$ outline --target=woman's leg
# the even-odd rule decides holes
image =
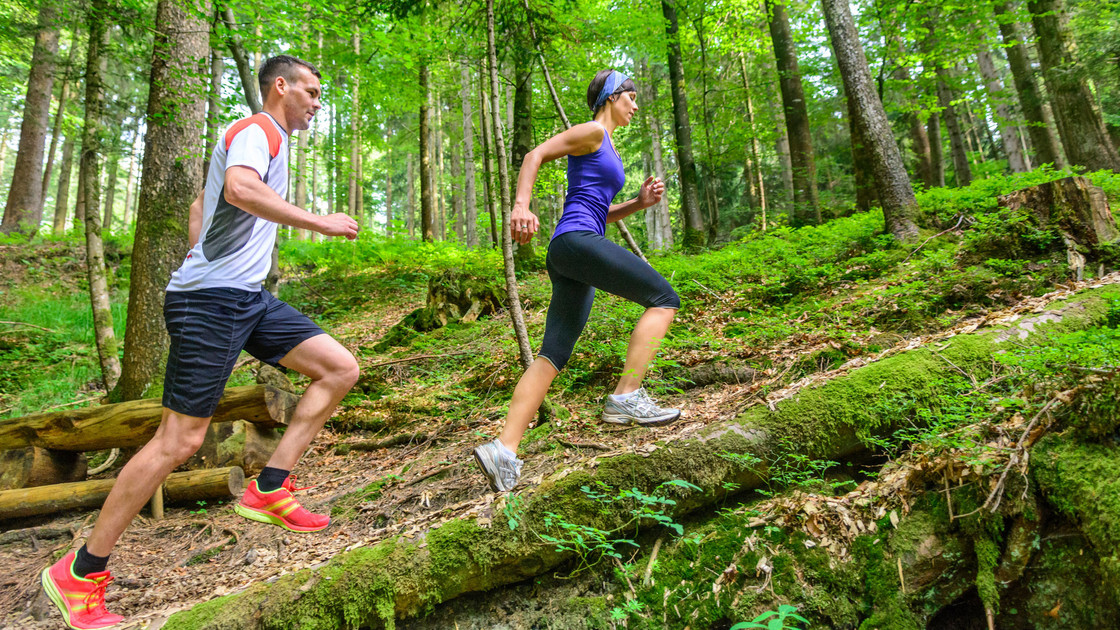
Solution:
[[[524,434],[543,401],[552,382],[559,372],[553,366],[550,361],[542,357],[538,357],[525,372],[517,384],[511,399],[504,426],[499,438],[503,445],[515,453]]]
[[[614,392],[617,395],[633,392],[640,387],[647,368],[663,340],[676,313],[676,309],[670,308],[651,307],[646,310],[637,323],[630,339],[623,371]]]

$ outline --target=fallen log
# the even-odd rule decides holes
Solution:
[[[0,492],[0,520],[25,517],[59,512],[64,510],[100,507],[115,483],[116,479],[106,479],[60,484]],[[244,490],[244,472],[238,467],[205,469],[170,474],[162,486],[165,500],[169,502],[183,502],[239,496]]]
[[[164,630],[259,630],[288,627],[394,627],[395,619],[414,616],[456,596],[514,583],[553,569],[576,555],[543,542],[539,535],[566,536],[560,522],[628,538],[636,527],[630,502],[596,500],[584,488],[634,489],[647,495],[668,494],[676,503],[665,507],[665,515],[675,519],[723,500],[733,488],[740,492],[761,487],[770,463],[787,453],[801,453],[813,459],[841,460],[868,450],[860,437],[887,436],[905,421],[889,407],[872,404],[897,392],[932,400],[955,392],[947,382],[965,372],[979,379],[991,376],[993,354],[1002,351],[1011,338],[1032,339],[1036,330],[1058,331],[1083,329],[1105,321],[1111,300],[1120,299],[1120,287],[1114,285],[1090,290],[1009,325],[955,336],[936,348],[919,347],[852,370],[816,387],[806,387],[772,407],[758,404],[733,421],[704,427],[639,452],[599,458],[581,468],[562,470],[518,493],[517,504],[492,505],[490,519],[456,519],[411,538],[401,536],[336,555],[327,564],[286,575],[270,583],[257,583],[242,592],[205,602],[169,618]],[[664,483],[684,480],[702,489],[691,492]]]
[[[0,490],[6,490],[70,482],[81,480],[86,476],[87,467],[86,456],[79,452],[51,450],[35,447],[26,447],[21,449],[16,449],[0,452]]]
[[[162,418],[162,404],[160,399],[144,399],[108,405],[38,414],[0,421],[0,450],[33,446],[59,450],[85,452],[120,447],[143,446],[154,434]],[[214,415],[214,422],[241,420],[268,427],[287,425],[299,399],[296,395],[271,386],[252,385],[227,389]]]

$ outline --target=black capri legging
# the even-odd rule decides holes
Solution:
[[[544,338],[539,356],[544,357],[559,371],[565,366],[588,319],[597,288],[647,307],[679,309],[680,299],[667,280],[638,256],[594,232],[587,230],[562,233],[551,241],[546,260],[546,266],[552,285],[552,295],[547,314]]]

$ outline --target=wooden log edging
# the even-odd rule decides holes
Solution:
[[[1040,324],[1048,330],[1070,331],[1103,323],[1111,301],[1120,298],[1120,285],[1090,290],[1009,325],[958,335],[935,350],[922,346],[861,367],[817,387],[804,389],[771,409],[763,404],[751,408],[734,421],[713,425],[656,446],[652,451],[601,457],[583,468],[566,469],[549,476],[538,486],[519,491],[518,526],[510,528],[506,511],[495,503],[491,523],[457,518],[411,539],[401,536],[337,555],[323,565],[283,576],[273,582],[252,584],[246,591],[205,602],[169,617],[163,630],[264,630],[299,627],[394,627],[395,619],[413,616],[464,593],[483,591],[524,580],[553,569],[574,556],[541,542],[537,534],[557,532],[544,523],[561,519],[629,537],[634,534],[628,505],[592,501],[581,488],[602,482],[613,488],[635,488],[650,494],[666,481],[683,480],[701,487],[701,491],[672,496],[678,502],[665,510],[673,519],[724,500],[732,483],[740,492],[760,487],[767,463],[785,451],[801,452],[813,458],[840,459],[866,450],[860,437],[889,435],[900,419],[870,403],[903,390],[919,396],[943,395],[936,384],[964,369],[982,378],[991,373],[992,355],[1003,350],[1011,338],[1032,334]],[[744,456],[758,459],[763,463],[744,467]]]
[[[86,452],[118,447],[143,446],[154,434],[162,418],[162,401],[158,399],[145,399],[121,403],[38,414],[0,421],[0,451],[31,446],[56,450]],[[300,397],[272,386],[251,385],[226,389],[213,418],[214,422],[242,420],[266,427],[274,427],[288,424]]]
[[[115,483],[116,479],[106,479],[60,484],[0,492],[0,520],[48,514],[70,509],[96,508],[101,506]],[[244,473],[240,467],[205,469],[174,473],[169,476],[162,486],[165,500],[170,503],[239,496],[244,490],[245,480]]]

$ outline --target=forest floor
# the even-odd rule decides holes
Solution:
[[[360,263],[340,260],[339,248],[324,249],[328,262],[309,265],[306,251],[294,251],[281,296],[313,315],[360,360],[362,378],[296,468],[299,486],[313,486],[297,495],[309,510],[332,513],[332,526],[323,532],[300,535],[243,519],[232,512],[232,500],[169,507],[162,521],[140,515],[119,542],[110,564],[116,579],[106,598],[112,610],[128,618],[122,628],[156,628],[173,612],[326,561],[339,552],[404,534],[411,536],[454,518],[490,519],[496,499],[470,456],[471,448],[497,434],[519,369],[505,311],[473,324],[456,324],[418,336],[406,345],[378,352],[372,347],[409,312],[425,303],[427,278],[440,268],[486,268],[497,260],[491,252],[465,263],[447,249],[400,253],[390,244]],[[710,425],[733,419],[749,406],[776,403],[807,387],[895,353],[1033,312],[1086,286],[1120,282],[1117,274],[1080,283],[1058,280],[1045,264],[1033,269],[1020,265],[1018,276],[988,273],[964,276],[952,270],[961,240],[959,232],[943,236],[911,252],[874,239],[881,217],[844,219],[848,234],[823,233],[776,255],[792,258],[785,271],[759,275],[736,246],[695,258],[654,259],[652,264],[672,279],[686,302],[650,378],[660,400],[683,410],[680,422],[652,429],[606,427],[597,421],[603,397],[612,385],[637,307],[602,294],[572,364],[549,394],[557,413],[551,421],[531,429],[522,444],[524,489],[559,469],[593,467],[596,459],[687,437]],[[96,511],[86,511],[3,524],[0,541],[0,625],[5,628],[62,628],[56,612],[43,616],[38,571],[88,536]],[[73,294],[82,286],[78,248],[49,245],[0,250],[0,268],[14,271],[0,291],[30,295]],[[547,303],[548,279],[540,270],[524,272],[521,279],[531,339],[540,339]],[[714,362],[750,367],[754,379],[692,388],[678,377],[690,367]],[[257,361],[245,361],[230,383],[252,382]],[[0,408],[22,409],[19,391],[0,391]],[[796,256],[837,238],[842,241],[798,262]],[[0,351],[5,339],[34,332],[0,329]],[[97,397],[89,384],[70,398]],[[428,269],[407,269],[421,255]],[[31,275],[17,260],[36,260]],[[382,448],[361,450],[381,440]],[[1,310],[0,320],[16,317]]]

